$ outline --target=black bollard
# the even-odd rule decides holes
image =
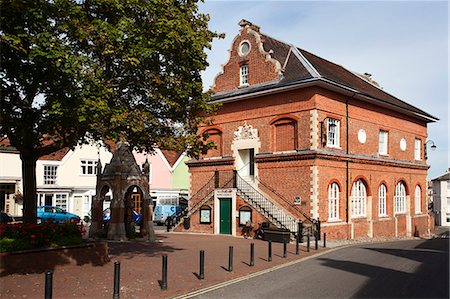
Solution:
[[[120,298],[120,262],[118,261],[117,260],[114,264],[114,288],[113,299],[117,299]]]
[[[310,252],[310,236],[308,233],[307,238],[307,252]]]
[[[45,299],[51,299],[52,297],[52,283],[53,273],[51,270],[47,270],[45,274]]]
[[[299,236],[297,236],[296,241],[296,255],[299,255]]]
[[[268,261],[271,262],[272,260],[272,242],[270,239],[268,242]]]
[[[303,243],[303,223],[301,222],[298,223],[297,233],[299,240],[300,243]]]
[[[287,243],[286,239],[283,239],[283,258],[286,258],[287,256]]]
[[[251,243],[250,246],[250,264],[249,264],[251,267],[254,266],[254,243]]]
[[[318,244],[319,238],[319,234],[320,233],[316,232],[315,237],[315,250],[318,250]]]
[[[162,274],[161,289],[163,290],[167,290],[167,255],[163,255],[162,258]]]
[[[229,246],[229,256],[228,267],[228,271],[231,272],[233,271],[233,246]]]
[[[200,264],[199,279],[204,279],[204,250],[200,250]]]
[[[323,236],[323,247],[326,248],[326,233],[324,233]]]

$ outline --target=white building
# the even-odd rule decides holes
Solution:
[[[96,177],[96,167],[99,157],[103,166],[111,160],[112,155],[104,146],[88,145],[77,146],[73,151],[66,148],[58,151],[50,155],[43,156],[37,161],[36,170],[37,194],[37,204],[57,206],[82,217],[88,215],[91,208],[92,197],[95,195]],[[22,216],[22,202],[18,199],[23,189],[22,184],[22,180],[21,161],[18,152],[9,146],[3,144],[0,147],[0,188],[1,208],[15,216]]]
[[[23,191],[22,182],[22,166],[20,157],[18,152],[15,148],[10,146],[8,141],[4,139],[0,141],[0,209],[5,211],[13,215],[18,216],[22,216],[22,205],[15,204],[17,202],[21,203],[20,196],[22,189]]]
[[[435,214],[436,224],[440,226],[450,226],[450,167],[446,172],[446,173],[432,180],[433,186],[433,211]]]

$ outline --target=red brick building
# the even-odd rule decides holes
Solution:
[[[296,231],[296,221],[308,222],[319,219],[328,237],[344,239],[383,236],[403,236],[422,235],[428,232],[430,219],[427,212],[426,181],[427,171],[426,152],[427,124],[438,119],[385,92],[367,75],[359,75],[311,53],[263,34],[257,26],[242,19],[240,32],[233,41],[229,59],[215,79],[212,102],[223,104],[213,118],[213,124],[203,127],[217,147],[201,159],[188,162],[191,178],[190,231],[240,235],[244,223],[249,219],[255,224],[268,220],[277,226]]]

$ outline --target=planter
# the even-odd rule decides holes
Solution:
[[[87,243],[78,245],[55,247],[12,252],[0,253],[0,276],[10,275],[16,273],[20,274],[31,273],[42,273],[49,269],[53,270],[59,266],[91,264],[96,266],[100,266],[109,262],[108,250],[108,246],[107,242],[98,242],[94,243]]]

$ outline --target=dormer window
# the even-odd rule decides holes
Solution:
[[[247,86],[248,84],[248,65],[242,65],[240,68],[240,86]]]

